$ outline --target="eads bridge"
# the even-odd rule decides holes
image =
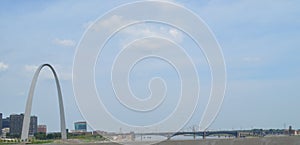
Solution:
[[[221,136],[223,135],[234,136],[235,138],[239,138],[241,135],[242,134],[238,131],[197,131],[195,132],[175,132],[177,133],[172,132],[168,132],[154,133],[135,133],[136,136],[141,136],[141,139],[144,136],[163,136],[168,138],[168,140],[176,136],[194,136],[194,139],[197,136],[202,136],[203,140],[204,139],[208,136],[217,135]]]

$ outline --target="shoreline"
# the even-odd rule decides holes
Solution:
[[[68,142],[62,143],[60,144],[79,145],[123,145],[121,144],[128,145],[141,145],[145,144],[162,145],[300,145],[300,136],[269,136],[267,137],[247,138],[243,138],[223,139],[216,139],[196,140],[169,140],[157,143],[153,142],[142,142],[138,141],[134,142],[122,142],[116,143],[112,142],[94,143],[76,143]],[[52,144],[47,144],[50,145],[61,145],[58,143],[54,143]]]

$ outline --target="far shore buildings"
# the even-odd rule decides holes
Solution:
[[[289,126],[289,129],[285,130],[284,133],[285,134],[291,136],[296,135],[300,135],[300,130],[296,130],[292,129],[292,126]]]
[[[40,133],[47,133],[47,126],[45,125],[38,125],[37,132]]]
[[[11,114],[10,117],[10,135],[15,136],[20,136],[22,131],[23,120],[24,118],[24,114]]]
[[[10,128],[10,118],[8,117],[4,118],[2,118],[2,129],[9,128]]]
[[[87,123],[84,121],[78,121],[80,122],[75,122],[74,124],[75,132],[87,132]]]
[[[31,116],[30,119],[29,134],[29,135],[33,135],[32,136],[37,133],[38,125],[38,121],[37,116]]]
[[[11,114],[9,117],[5,118],[4,119],[2,113],[0,117],[1,119],[1,124],[0,122],[1,127],[0,128],[1,128],[0,132],[3,133],[1,132],[5,133],[5,134],[1,135],[6,137],[6,134],[10,133],[8,134],[12,137],[19,137],[21,136],[23,124],[24,114]],[[31,116],[30,118],[29,135],[32,136],[36,133],[37,133],[37,126],[38,120],[37,116]]]

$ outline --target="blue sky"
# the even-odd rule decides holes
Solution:
[[[300,72],[299,62],[300,18],[299,1],[293,0],[287,1],[279,0],[275,1],[267,0],[263,1],[255,0],[232,0],[228,1],[214,0],[199,1],[195,0],[177,0],[176,2],[190,9],[202,18],[208,25],[214,33],[222,48],[227,68],[227,89],[223,105],[219,115],[210,129],[271,128],[283,128],[284,124],[300,128],[300,118],[298,114],[300,98],[299,92]],[[6,116],[12,113],[20,113],[24,111],[26,98],[34,71],[39,64],[50,63],[55,67],[61,80],[65,104],[66,116],[68,128],[73,129],[73,122],[83,119],[76,105],[72,88],[72,68],[76,47],[88,26],[99,17],[109,10],[119,5],[132,1],[128,0],[108,1],[57,1],[0,1],[0,8],[0,91],[0,111]],[[44,69],[38,83],[34,99],[33,114],[38,115],[40,124],[47,124],[51,132],[59,130],[58,109],[56,92],[54,82],[49,71]],[[162,30],[158,31],[158,25],[140,25],[133,29],[128,29],[125,33],[129,38],[120,35],[115,38],[118,44],[107,47],[115,47],[142,35],[146,33],[153,33],[164,32],[163,36],[168,36],[177,41],[183,41],[182,44],[187,47],[195,47],[189,44],[188,39],[180,33],[168,27],[166,31]],[[106,84],[99,81],[106,77],[102,69],[110,65],[101,64],[101,58],[107,61],[106,57],[116,53],[117,49],[100,56],[96,71],[96,76],[99,90],[106,90]],[[172,69],[167,67],[164,63],[149,60],[143,63],[148,64],[160,64],[165,70],[159,75],[166,77],[166,81],[172,84],[173,76]],[[206,78],[209,74],[207,66],[200,64],[198,70],[202,74],[204,91],[202,95],[207,95],[209,90],[209,82]],[[134,71],[135,75],[149,78],[148,74],[139,74],[139,71],[149,71],[152,75],[161,68],[149,68],[140,63]],[[138,82],[132,82],[134,87],[141,87],[133,91],[142,96],[148,92],[136,90],[146,90],[139,85],[147,83],[147,79],[143,79]],[[201,63],[203,59],[202,54],[196,55],[197,50],[191,48],[192,58]],[[196,114],[187,126],[196,125],[199,121],[201,115]],[[102,91],[105,95],[110,96],[110,91]],[[171,85],[170,88],[179,86]],[[118,37],[123,41],[117,41]]]

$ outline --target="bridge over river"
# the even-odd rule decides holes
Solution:
[[[142,136],[140,137],[147,136],[163,136],[168,138],[169,139],[176,136],[194,136],[194,137],[198,136],[202,136],[203,140],[204,139],[208,136],[215,135],[223,135],[234,136],[235,138],[239,138],[241,134],[239,131],[197,131],[193,132],[166,132],[150,133],[135,133],[136,136]]]

